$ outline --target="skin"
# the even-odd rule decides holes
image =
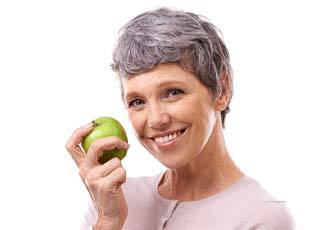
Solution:
[[[165,198],[183,201],[190,201],[200,199],[218,193],[237,181],[244,175],[234,163],[227,150],[223,136],[220,112],[226,108],[230,97],[230,90],[224,90],[224,94],[218,96],[214,101],[212,94],[207,87],[202,84],[194,74],[185,71],[179,66],[175,64],[163,64],[152,70],[127,79],[122,79],[123,94],[130,121],[141,144],[158,160],[168,168],[158,187],[159,193]],[[167,132],[186,129],[178,141],[171,146],[167,147],[158,146],[152,137],[162,135]],[[222,76],[221,80],[223,85],[226,79]]]

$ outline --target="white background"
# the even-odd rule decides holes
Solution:
[[[278,198],[286,201],[296,220],[298,229],[320,229],[319,218],[320,199],[319,140],[319,67],[320,40],[319,27],[320,16],[316,1],[220,1],[86,1],[82,0],[22,1],[0,1],[0,117],[0,180],[0,229],[77,229],[87,194],[78,176],[78,171],[64,147],[66,141],[73,130],[97,117],[105,115],[116,117],[126,127],[131,145],[127,158],[123,160],[129,176],[153,175],[165,169],[139,146],[133,134],[120,98],[119,88],[114,74],[110,69],[111,55],[118,29],[131,18],[144,11],[160,6],[168,6],[203,14],[222,30],[225,41],[230,51],[234,74],[234,85],[235,91],[230,113],[227,117],[227,125],[225,135],[231,155],[244,172],[260,181],[263,186]]]

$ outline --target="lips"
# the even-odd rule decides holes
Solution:
[[[153,140],[153,141],[157,141],[157,139],[159,143],[159,140],[164,139],[165,139],[166,142],[168,140],[166,139],[172,140],[172,138],[176,138],[183,134],[186,129],[185,127],[185,129],[181,129],[176,131],[168,132],[167,134],[161,135],[154,135],[156,136],[149,138]]]
[[[149,138],[151,139],[156,143],[158,147],[171,145],[171,144],[175,143],[178,138],[185,132],[186,128],[180,130],[168,132],[161,134],[154,135],[153,138]]]

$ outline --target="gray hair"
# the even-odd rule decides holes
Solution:
[[[173,63],[177,63],[184,69],[196,75],[202,83],[208,87],[212,92],[215,98],[218,97],[225,92],[226,87],[229,87],[231,98],[232,94],[232,69],[230,64],[229,53],[221,37],[221,33],[215,26],[202,16],[187,12],[165,8],[160,8],[155,10],[143,13],[134,18],[121,28],[119,32],[119,37],[113,53],[113,62],[111,66],[113,70],[118,73],[120,77],[130,77],[151,70],[160,64]],[[225,115],[229,112],[229,102],[226,109],[221,112],[222,123],[224,128]],[[223,73],[227,78],[228,86],[222,85],[220,79]]]

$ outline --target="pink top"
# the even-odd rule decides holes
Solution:
[[[286,206],[284,201],[278,201],[267,192],[262,187],[257,181],[247,176],[245,176],[229,187],[221,192],[200,200],[185,202],[180,202],[176,200],[170,200],[163,197],[158,193],[157,188],[164,172],[152,177],[128,178],[126,183],[122,186],[128,206],[128,216],[125,223],[124,229],[129,230],[224,230],[290,230],[294,229],[294,224],[292,216]],[[97,216],[92,202],[90,202],[81,227],[82,230],[88,230],[93,223],[95,223]]]

